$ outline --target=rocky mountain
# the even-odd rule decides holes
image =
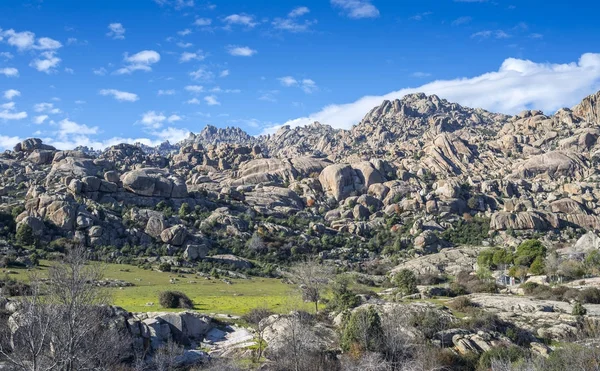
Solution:
[[[203,256],[210,248],[247,256],[261,255],[261,251],[249,251],[242,248],[254,234],[271,243],[265,250],[277,251],[278,259],[291,255],[291,244],[301,250],[324,251],[333,257],[345,243],[327,247],[321,236],[353,236],[353,257],[374,258],[363,249],[366,241],[379,233],[395,233],[403,246],[413,246],[416,251],[437,250],[452,244],[443,235],[465,218],[485,218],[490,239],[506,240],[506,231],[550,231],[562,237],[565,230],[600,230],[600,190],[598,183],[599,92],[571,109],[561,109],[552,116],[533,110],[512,116],[459,106],[433,95],[411,94],[399,100],[386,101],[366,114],[363,120],[350,130],[340,130],[318,123],[298,128],[282,127],[273,135],[253,137],[237,128],[218,129],[210,126],[175,146],[164,145],[158,151],[127,144],[115,145],[97,154],[81,151],[63,151],[44,144],[38,139],[29,139],[0,155],[2,210],[15,214],[14,234],[21,225],[30,226],[39,240],[49,242],[63,237],[90,246],[143,246],[149,254],[162,245],[170,255]],[[291,237],[293,242],[276,241],[275,235]]]

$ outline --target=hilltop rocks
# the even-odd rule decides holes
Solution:
[[[43,144],[42,140],[38,138],[30,138],[16,144],[14,148],[14,152],[25,152],[30,153],[36,150],[43,150],[54,151],[57,149],[54,147],[49,145]]]
[[[319,179],[324,191],[329,194],[337,200],[342,200],[353,194],[358,194],[366,192],[371,185],[385,182],[385,177],[369,162],[360,162],[351,165],[345,164],[328,165],[320,174]]]
[[[171,175],[164,170],[155,168],[147,168],[145,169],[133,170],[122,175],[121,181],[125,189],[139,196],[171,198],[183,198],[187,197],[187,189],[184,182],[180,179]]]
[[[179,246],[183,245],[188,234],[185,226],[181,225],[175,225],[174,227],[168,228],[161,232],[160,236],[162,241],[165,243],[176,246]]]
[[[521,178],[533,178],[540,175],[544,175],[551,179],[556,179],[562,176],[582,179],[585,175],[585,171],[587,167],[585,160],[581,155],[570,152],[554,151],[534,156],[527,160],[516,165],[513,171],[513,176]]]

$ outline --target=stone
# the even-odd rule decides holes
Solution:
[[[186,229],[184,225],[175,225],[174,227],[168,228],[161,232],[160,236],[162,241],[165,243],[176,246],[181,246],[183,245],[188,234]]]
[[[185,259],[192,261],[205,258],[208,252],[208,248],[204,245],[187,245],[183,255]]]

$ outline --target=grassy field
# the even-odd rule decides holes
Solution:
[[[134,287],[114,288],[108,289],[114,304],[133,312],[165,311],[158,303],[158,295],[160,291],[171,290],[180,291],[188,295],[195,304],[195,310],[205,313],[218,313],[234,315],[243,315],[253,308],[258,307],[265,307],[275,312],[288,312],[293,309],[314,310],[311,304],[302,302],[294,286],[285,284],[278,279],[262,278],[253,278],[249,280],[230,279],[231,285],[217,279],[208,280],[193,274],[185,274],[181,278],[178,274],[145,270],[134,266],[114,264],[103,264],[105,278],[122,280],[133,283]],[[10,268],[10,272],[16,272],[10,277],[21,280],[28,280],[27,270]],[[43,261],[38,271],[43,277],[50,263]],[[176,283],[170,284],[172,278],[177,279]]]

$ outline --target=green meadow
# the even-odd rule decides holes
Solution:
[[[183,292],[193,300],[196,310],[203,313],[215,313],[233,315],[243,315],[253,308],[260,307],[265,307],[275,312],[283,313],[295,309],[314,310],[312,304],[302,302],[300,295],[293,285],[286,284],[278,279],[255,277],[247,280],[239,279],[228,279],[231,285],[222,280],[213,278],[209,280],[194,274],[182,274],[141,269],[135,266],[115,264],[103,264],[102,268],[106,279],[114,279],[133,283],[134,287],[112,288],[107,289],[111,296],[113,304],[132,312],[167,311],[158,304],[158,296],[161,291],[171,290]],[[10,268],[12,278],[25,281],[29,279],[29,272],[25,269]],[[41,267],[34,269],[42,278],[52,262],[42,261]],[[176,279],[174,283],[170,283],[172,279]]]

